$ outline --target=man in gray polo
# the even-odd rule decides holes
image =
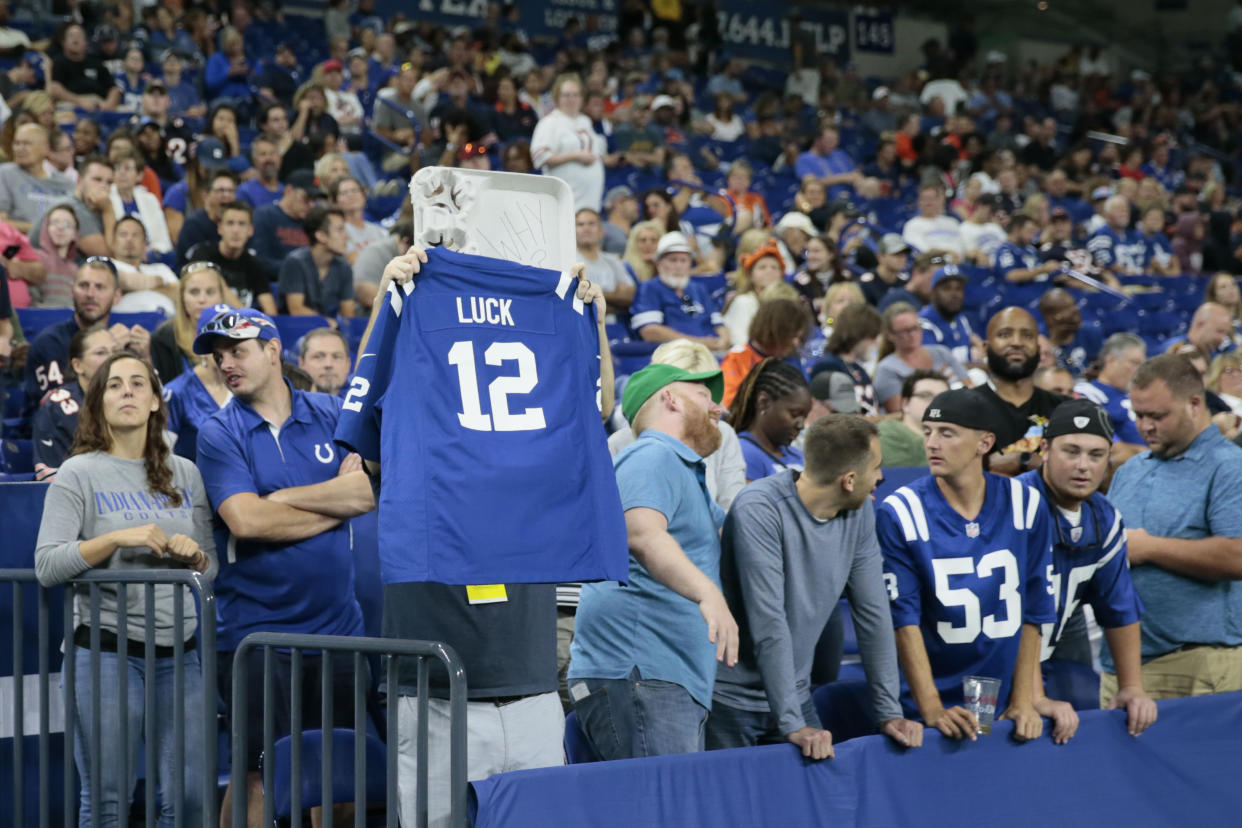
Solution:
[[[810,675],[816,644],[841,596],[848,593],[870,690],[873,718],[879,730],[904,747],[922,745],[923,725],[902,717],[896,647],[883,577],[871,495],[881,476],[881,453],[876,426],[855,415],[830,414],[813,423],[805,437],[805,471],[781,473],[751,484],[738,495],[726,521],[722,537],[721,582],[729,607],[739,624],[739,658],[736,665],[718,667],[706,739],[709,750],[788,741],[800,747],[805,757],[819,759],[833,756],[832,734],[823,729],[811,697]]]

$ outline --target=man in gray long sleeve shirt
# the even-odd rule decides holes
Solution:
[[[709,750],[788,741],[798,745],[807,757],[818,759],[833,756],[831,734],[823,729],[811,699],[810,675],[816,643],[842,593],[850,598],[863,664],[869,681],[874,718],[880,730],[904,746],[918,746],[922,740],[922,725],[902,718],[896,650],[870,496],[881,476],[878,432],[873,424],[851,415],[830,415],[817,421],[806,433],[804,473],[785,472],[750,484],[737,497],[723,529],[721,579],[726,599],[740,627],[740,652],[736,667],[719,666],[705,741]]]

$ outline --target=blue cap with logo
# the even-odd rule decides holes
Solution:
[[[956,264],[947,264],[934,271],[931,281],[931,287],[934,289],[938,284],[947,279],[957,279],[964,282],[969,280],[967,276]]]
[[[278,340],[280,336],[278,328],[271,318],[257,309],[247,308],[235,309],[225,305],[217,305],[206,309],[200,314],[198,332],[193,343],[193,353],[204,355],[211,354],[214,338],[221,337],[236,340],[258,339],[265,340]]]

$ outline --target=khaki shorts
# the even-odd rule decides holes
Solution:
[[[1242,647],[1200,645],[1176,650],[1145,663],[1142,667],[1142,681],[1145,692],[1155,700],[1228,692],[1242,690]],[[1106,706],[1118,690],[1117,676],[1112,673],[1102,673],[1100,685],[1100,699],[1102,707]]]

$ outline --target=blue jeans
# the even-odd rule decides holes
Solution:
[[[636,667],[626,679],[578,679],[571,682],[571,696],[579,683],[585,684],[589,694],[573,701],[584,734],[598,755],[607,760],[698,752],[703,751],[707,709],[692,698],[687,690],[674,682],[641,678]]]
[[[138,761],[143,745],[145,714],[154,715],[156,767],[146,769],[148,784],[155,783],[159,801],[158,826],[172,826],[179,803],[183,826],[199,825],[202,821],[204,768],[203,683],[198,650],[183,653],[185,713],[182,718],[184,737],[183,797],[180,803],[174,802],[172,773],[177,770],[175,762],[174,658],[155,658],[150,678],[155,684],[156,709],[145,711],[145,659],[105,651],[100,653],[100,734],[101,760],[99,769],[101,802],[97,803],[98,817],[92,812],[90,759],[92,694],[89,649],[79,647],[74,650],[75,676],[73,689],[76,708],[74,756],[81,783],[79,826],[117,826],[120,797],[131,798],[136,781]],[[119,752],[123,725],[128,733],[127,779],[120,778]],[[127,670],[127,709],[123,711],[119,694],[118,670],[123,661]]]
[[[707,724],[705,742],[707,750],[714,750],[787,743],[787,734],[781,732],[776,717],[770,712],[749,711],[730,706],[715,699]],[[808,698],[801,711],[806,725],[815,728],[822,728],[818,713],[812,700]]]

